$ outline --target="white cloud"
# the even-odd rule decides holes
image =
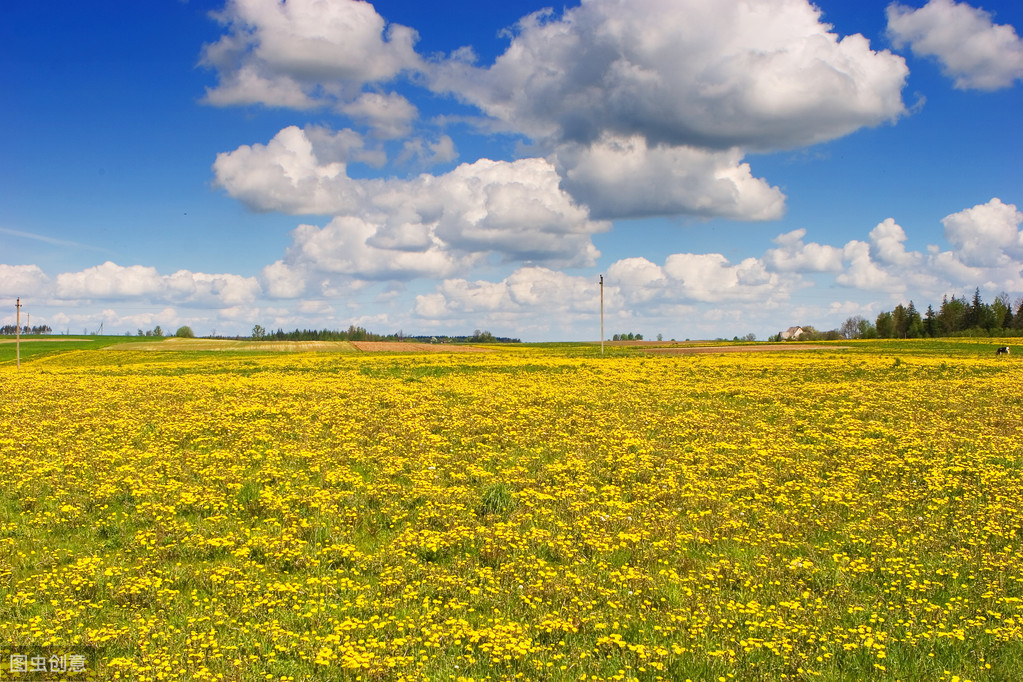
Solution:
[[[743,159],[747,150],[774,150],[815,144],[896,119],[906,111],[900,97],[908,72],[902,57],[872,50],[862,35],[840,38],[820,21],[820,11],[806,0],[634,0],[590,0],[559,15],[542,11],[519,21],[507,50],[490,67],[478,67],[470,60],[455,58],[431,66],[428,81],[435,90],[448,92],[480,108],[500,129],[527,135],[557,167],[565,188],[597,217],[618,218],[681,214],[751,220],[775,220],[783,214],[785,197],[778,188],[755,176]]]
[[[1006,204],[996,197],[988,202],[950,215],[942,219],[946,239],[953,247],[962,261],[968,266],[1001,266],[1020,259],[1023,255],[1023,235],[1019,228],[1023,220],[1023,215],[1014,204]]]
[[[248,278],[233,274],[217,274],[197,273],[186,270],[180,270],[162,279],[168,297],[175,301],[223,306],[237,305],[252,302],[262,293],[261,287],[255,278]]]
[[[395,160],[398,165],[411,163],[420,168],[426,168],[436,165],[450,162],[458,157],[454,142],[450,136],[442,135],[433,142],[428,142],[420,138],[409,139],[404,142],[402,150]]]
[[[572,143],[559,145],[552,156],[566,189],[578,200],[587,205],[595,216],[609,218],[680,214],[724,217],[748,220],[770,220],[780,218],[784,211],[785,194],[762,179],[754,178],[748,164],[741,163],[742,153],[739,149],[715,151],[682,146],[650,146],[641,135],[619,138],[606,135],[599,140],[587,145]]]
[[[902,227],[896,223],[893,218],[887,218],[870,232],[871,253],[872,257],[884,264],[901,268],[905,271],[915,270],[922,264],[923,256],[917,252],[907,252],[904,243],[907,237]]]
[[[124,267],[108,261],[101,265],[92,267],[79,272],[59,274],[56,279],[56,296],[65,299],[105,299],[130,298],[151,295],[160,292],[163,287],[163,281],[155,268],[137,265]]]
[[[168,276],[161,276],[155,268],[137,265],[124,267],[108,261],[100,265],[77,272],[62,273],[57,275],[54,296],[59,299],[70,300],[123,300],[170,301],[180,304],[193,304],[217,306],[231,306],[254,301],[261,293],[261,288],[255,279],[232,274],[209,274],[180,270]]]
[[[37,265],[12,265],[0,264],[0,294],[19,297],[32,296],[37,296],[42,292],[46,292],[50,287],[50,279]]]
[[[355,119],[370,126],[373,130],[376,137],[387,139],[393,139],[407,136],[411,130],[411,125],[418,115],[418,110],[404,97],[395,93],[374,93],[363,93],[355,101],[340,105],[341,111]]]
[[[599,255],[591,240],[593,234],[607,230],[609,223],[591,220],[587,211],[560,188],[557,172],[546,160],[535,158],[509,162],[481,159],[438,176],[424,174],[412,179],[364,180],[349,178],[343,158],[359,145],[319,131],[314,138],[295,126],[280,131],[269,144],[248,146],[218,156],[214,169],[218,185],[254,209],[333,214],[337,216],[325,229],[305,225],[295,231],[295,244],[285,261],[290,268],[306,265],[328,272],[368,278],[448,276],[452,267],[468,267],[488,254],[496,254],[506,261],[535,262],[563,266],[585,266],[593,264]],[[285,290],[276,282],[274,292]],[[321,151],[324,142],[334,146]]]
[[[726,150],[734,147],[773,149],[803,146],[849,134],[859,128],[893,120],[905,112],[900,95],[908,72],[902,57],[871,50],[866,39],[858,34],[841,39],[820,21],[820,11],[805,0],[762,0],[756,3],[739,0],[591,0],[556,17],[541,12],[522,19],[507,51],[485,70],[456,59],[440,65],[432,72],[433,86],[470,101],[496,120],[537,140],[591,144],[607,134],[626,138],[639,134],[652,146],[662,144]]]
[[[898,48],[909,44],[914,54],[935,58],[941,63],[944,73],[955,81],[955,86],[960,89],[994,90],[1011,87],[1016,80],[1023,79],[1023,43],[1012,26],[994,23],[990,13],[965,3],[958,3],[953,0],[930,0],[923,8],[915,9],[894,2],[888,8],[888,35]]]
[[[787,296],[791,288],[792,279],[767,271],[760,259],[748,258],[733,266],[722,254],[687,254],[673,254],[667,257],[663,270],[670,280],[670,288],[678,292],[680,299],[706,302],[762,300],[778,296]]]
[[[356,0],[230,0],[224,10],[214,16],[227,28],[227,33],[214,43],[203,46],[202,64],[216,70],[220,81],[217,87],[207,90],[206,100],[214,105],[262,104],[295,108],[310,108],[331,99],[352,100],[363,84],[389,81],[403,70],[419,68],[419,59],[414,50],[417,34],[410,28],[395,24],[388,26],[370,3]]]
[[[264,290],[269,296],[277,298],[297,298],[305,292],[307,284],[306,273],[300,268],[291,267],[279,259],[261,270],[260,280]]]
[[[558,322],[569,323],[577,316],[593,316],[599,307],[599,288],[595,279],[572,276],[543,267],[522,267],[500,282],[470,281],[463,279],[450,279],[442,282],[435,293],[416,296],[415,313],[422,319],[450,319],[459,318],[484,322],[493,320],[512,321],[517,325],[532,326],[537,324],[537,318],[543,318],[543,323]],[[613,300],[617,291],[609,286],[605,292],[605,300]]]
[[[836,277],[836,283],[866,291],[886,291],[900,296],[909,290],[925,295],[936,295],[951,288],[980,286],[997,290],[1023,290],[1023,233],[1019,228],[1023,220],[1023,214],[1014,206],[995,199],[942,218],[946,239],[952,248],[944,252],[937,246],[927,248],[927,253],[905,249],[906,233],[891,217],[871,229],[869,243],[853,239],[843,247],[844,270]]]
[[[775,249],[769,249],[762,259],[768,269],[781,272],[834,272],[842,269],[842,249],[813,242],[806,244],[802,241],[806,233],[804,228],[777,236],[773,241],[780,246]]]
[[[358,145],[351,131],[342,131],[332,136],[318,129],[312,136],[294,125],[283,129],[267,144],[244,145],[233,151],[218,154],[213,165],[216,183],[252,209],[260,211],[278,211],[297,214],[332,214],[357,210],[363,201],[361,185],[348,177],[346,162]]]
[[[849,266],[835,278],[838,283],[855,288],[870,291],[886,291],[900,292],[905,290],[905,281],[894,276],[871,258],[871,248],[869,243],[857,240],[852,240],[843,247],[843,257]]]
[[[311,225],[300,225],[293,233],[293,242],[284,261],[292,272],[299,269],[338,274],[361,279],[410,279],[420,277],[434,278],[449,276],[459,267],[469,266],[457,256],[444,249],[430,238],[417,249],[400,249],[378,248],[369,243],[379,227],[356,216],[337,217],[322,229]]]

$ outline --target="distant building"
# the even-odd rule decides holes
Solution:
[[[780,340],[797,340],[804,334],[804,330],[801,327],[795,326],[789,328],[786,330],[779,333]]]

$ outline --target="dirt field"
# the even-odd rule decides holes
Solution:
[[[769,345],[733,346],[698,346],[656,347],[642,349],[646,352],[653,352],[666,354],[728,353],[747,352],[807,351],[812,350],[832,350],[849,348],[845,346],[787,344],[773,344]]]
[[[350,344],[360,351],[374,352],[489,352],[489,349],[477,347],[447,344],[414,343],[404,342],[379,342],[357,341]]]

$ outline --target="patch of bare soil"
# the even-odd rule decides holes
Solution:
[[[354,341],[350,343],[360,351],[373,352],[490,352],[490,349],[477,347],[447,344],[438,344],[384,341]]]
[[[646,352],[652,352],[668,354],[730,353],[747,352],[807,351],[812,350],[827,350],[848,349],[848,346],[814,345],[803,344],[763,344],[759,345],[737,346],[661,347],[642,349]]]

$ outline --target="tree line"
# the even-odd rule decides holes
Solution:
[[[52,333],[52,329],[47,325],[38,325],[30,327],[26,325],[21,327],[20,334],[47,334]],[[18,334],[18,329],[17,325],[5,325],[0,328],[0,335],[14,335]]]
[[[899,304],[893,310],[880,312],[873,322],[860,316],[850,317],[836,330],[824,334],[835,334],[837,338],[853,339],[862,338],[927,338],[955,336],[1010,336],[1023,335],[1023,297],[1013,303],[1008,294],[1002,293],[990,303],[983,302],[978,287],[972,298],[952,296],[945,296],[937,310],[930,304],[922,314],[912,300],[907,305]],[[800,339],[807,338],[805,334]]]
[[[283,341],[403,341],[429,343],[471,342],[476,343],[521,343],[519,338],[498,337],[485,330],[476,329],[472,335],[458,336],[441,335],[437,336],[410,336],[401,331],[389,334],[380,334],[371,332],[361,326],[351,325],[347,330],[315,329],[296,329],[292,331],[285,331],[280,328],[275,331],[269,331],[257,324],[248,338],[252,340]]]

